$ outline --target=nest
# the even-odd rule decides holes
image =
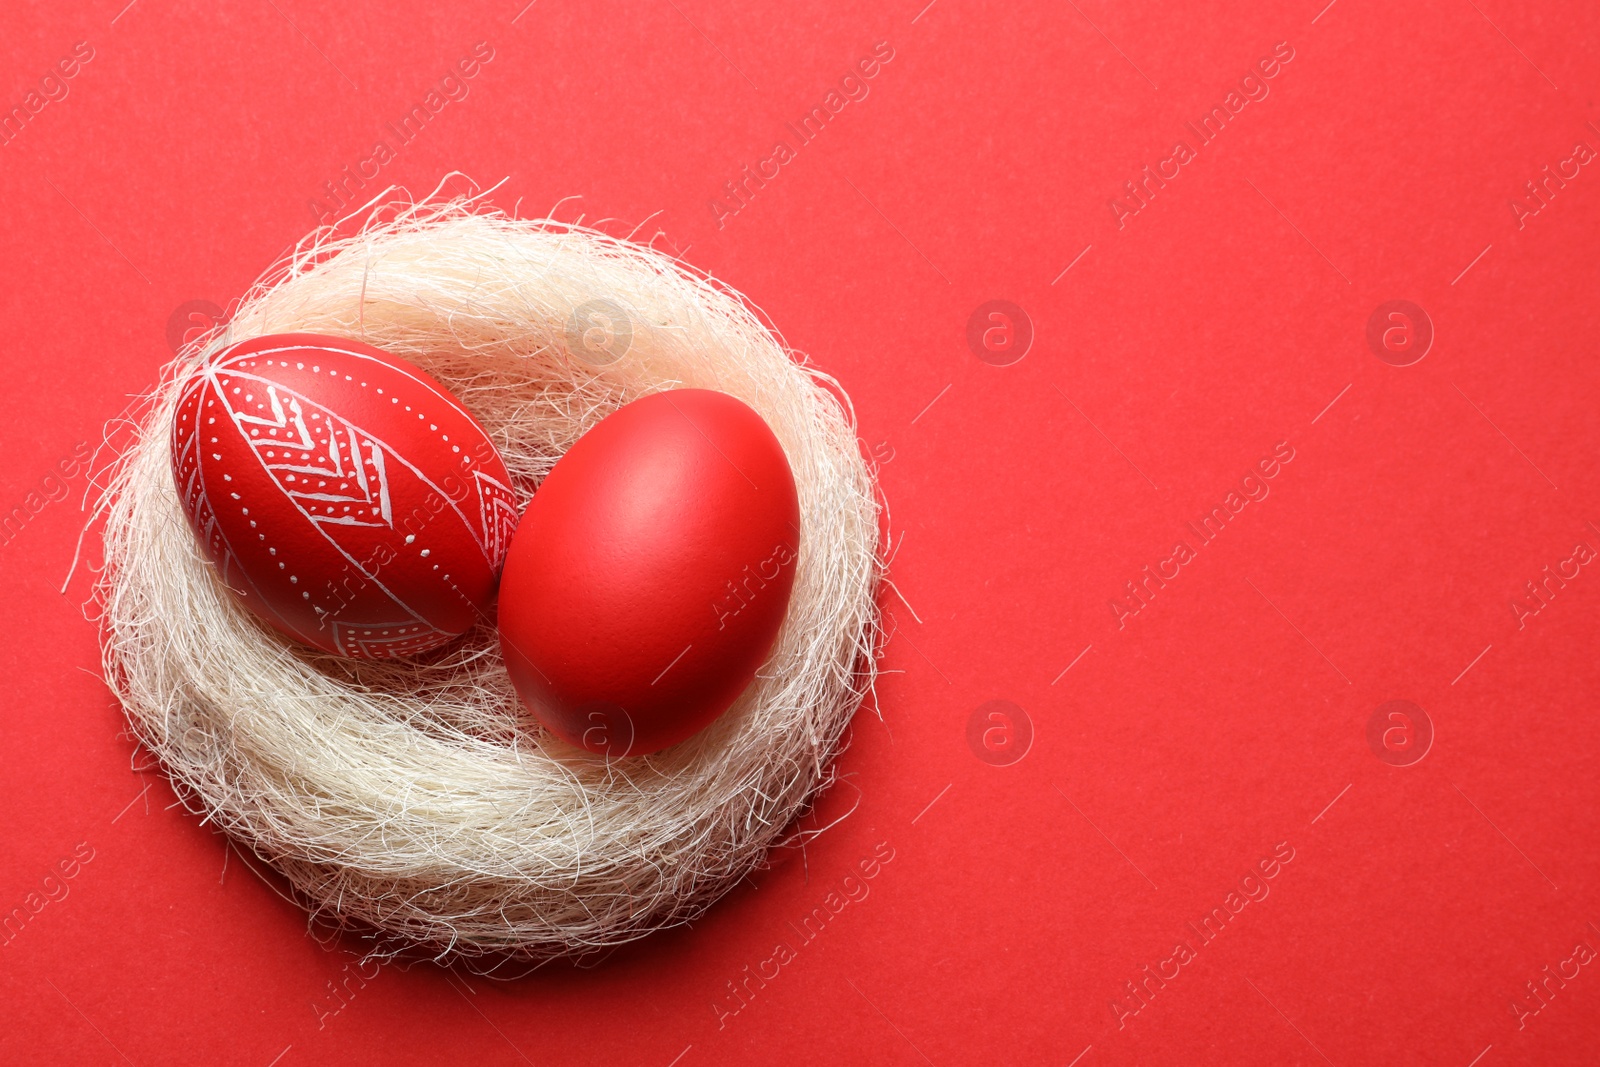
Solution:
[[[441,959],[485,955],[536,960],[592,953],[692,919],[764,861],[826,785],[847,724],[872,684],[878,629],[879,501],[842,389],[791,353],[740,295],[648,247],[572,224],[516,219],[471,199],[378,207],[355,232],[317,231],[243,297],[227,325],[188,345],[168,368],[115,471],[104,503],[106,565],[99,584],[105,672],[138,738],[158,759],[187,805],[279,872],[314,919],[366,932],[379,952],[423,951]],[[609,760],[582,752],[545,733],[520,706],[503,666],[491,619],[440,652],[407,661],[351,661],[292,643],[261,625],[223,585],[188,529],[171,473],[170,426],[182,379],[219,348],[253,336],[294,330],[357,337],[408,360],[442,381],[484,425],[505,458],[523,505],[564,451],[597,420],[639,395],[682,386],[724,390],[749,404],[769,422],[792,464],[803,520],[793,599],[770,659],[729,712],[691,740],[653,755]]]

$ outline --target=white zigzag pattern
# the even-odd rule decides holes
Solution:
[[[376,441],[359,434],[355,427],[325,408],[312,404],[321,426],[308,426],[300,399],[290,394],[285,404],[275,385],[264,383],[272,417],[254,415],[236,408],[220,385],[217,390],[242,436],[249,442],[282,491],[294,501],[312,522],[321,524],[392,528],[393,518],[383,447]],[[338,480],[348,488],[341,492],[296,487],[294,476]],[[262,455],[268,451],[312,453],[325,464],[285,462]],[[325,505],[357,505],[362,515],[330,512],[313,502]],[[251,434],[250,428],[284,431],[286,436]],[[375,504],[380,521],[368,518]]]
[[[503,560],[518,521],[515,494],[511,487],[480,471],[475,471],[480,507],[480,521],[484,532],[483,551],[491,567],[497,568]]]

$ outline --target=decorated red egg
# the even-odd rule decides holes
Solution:
[[[718,391],[683,389],[652,394],[620,408],[587,431],[556,464],[535,495],[513,538],[501,584],[498,621],[507,668],[523,702],[552,732],[571,743],[610,757],[649,753],[684,740],[720,716],[749,685],[769,653],[787,612],[799,548],[799,513],[795,483],[782,447],[762,417],[742,402]]]
[[[442,385],[416,367],[375,347],[349,339],[307,334],[281,334],[249,339],[210,356],[183,386],[174,416],[171,459],[181,502],[202,547],[226,583],[257,616],[291,637],[342,656],[389,659],[434,648],[463,633],[487,609],[516,521],[515,498],[506,468],[485,430]]]

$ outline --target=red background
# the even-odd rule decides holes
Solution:
[[[0,951],[0,1060],[9,1063],[906,1063],[1589,1064],[1600,1028],[1600,964],[1564,964],[1578,941],[1600,950],[1596,624],[1600,577],[1586,566],[1533,615],[1511,604],[1581,541],[1600,549],[1595,343],[1600,177],[1591,163],[1521,218],[1511,202],[1582,141],[1600,150],[1600,7],[1472,0],[1148,4],[808,3],[763,9],[711,0],[353,5],[97,0],[75,12],[11,3],[0,16],[0,87],[9,110],[83,40],[95,57],[0,150],[6,337],[0,503],[28,516],[0,549],[5,601],[0,914],[24,909]],[[423,193],[458,168],[525,213],[636,224],[746,293],[850,392],[892,508],[895,548],[885,673],[817,818],[850,817],[725,899],[694,928],[666,933],[586,971],[562,966],[503,983],[423,965],[360,979],[358,941],[323,942],[135,760],[99,671],[81,567],[67,589],[85,479],[58,503],[45,476],[156,379],[173,310],[194,299],[225,305],[315,221],[308,205],[482,40],[495,56],[377,177]],[[1121,228],[1109,202],[1280,41],[1294,50],[1269,87]],[[1281,441],[1295,456],[1213,541],[1122,625],[1109,605]],[[736,215],[707,206],[883,40],[894,59]],[[894,857],[767,985],[734,1001],[726,983],[754,967],[882,841]],[[1002,368],[979,359],[965,341],[969,315],[991,298],[1020,304],[1036,332],[1025,358]],[[1420,363],[1391,367],[1366,342],[1368,316],[1395,298],[1420,304],[1436,334]],[[1437,735],[1422,761],[1397,767],[1367,743],[1374,709],[1395,698],[1420,705]],[[993,698],[1020,706],[1035,735],[1022,761],[997,767],[968,745],[968,717]],[[1282,842],[1294,857],[1209,944],[1188,930]],[[1197,954],[1134,1015],[1111,1005],[1183,937]],[[1579,973],[1539,1002],[1524,987],[1547,967]]]

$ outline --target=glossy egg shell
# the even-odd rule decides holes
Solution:
[[[256,615],[286,635],[335,654],[359,658],[387,658],[427,651],[461,634],[487,611],[516,520],[516,501],[505,465],[482,427],[442,385],[408,362],[359,341],[311,334],[281,334],[246,340],[209,358],[182,387],[171,438],[174,476],[183,507],[203,549],[228,585]]]
[[[799,510],[794,480],[782,447],[764,420],[741,401],[714,390],[682,389],[649,395],[622,407],[595,425],[570,448],[539,487],[515,534],[501,583],[498,619],[507,668],[524,703],[551,731],[571,743],[611,757],[652,752],[686,739],[720,716],[754,679],[785,619],[800,545]]]

